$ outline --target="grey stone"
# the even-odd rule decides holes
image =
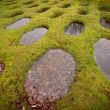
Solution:
[[[76,22],[71,24],[65,29],[65,33],[68,35],[70,35],[79,36],[81,34],[84,29],[84,25],[82,23],[78,23]]]
[[[110,28],[110,20],[104,19],[101,20],[101,25],[106,28]]]
[[[74,78],[75,74],[75,62],[73,57],[68,53],[60,49],[52,49],[48,52],[34,64],[30,70],[29,70],[27,78],[25,85],[25,89],[28,95],[29,99],[28,99],[30,104],[36,106],[38,102],[42,104],[42,106],[46,98],[47,100],[48,98],[48,103],[64,97],[64,96],[67,92]]]
[[[35,43],[36,42],[43,36],[47,33],[48,29],[46,28],[42,28],[44,27],[40,28],[37,28],[29,32],[28,32],[25,34],[23,36],[20,40],[21,41],[19,41],[21,45],[30,45]]]
[[[95,54],[94,52],[95,56],[95,59],[97,64],[106,77],[110,80],[110,41],[104,38],[100,39],[95,45]]]
[[[23,26],[28,22],[29,22],[30,19],[28,18],[24,18],[20,20],[19,20],[16,22],[7,26],[7,29],[16,29]]]

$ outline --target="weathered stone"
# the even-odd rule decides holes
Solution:
[[[63,97],[67,92],[74,78],[75,74],[75,63],[74,59],[71,55],[64,51],[60,49],[52,50],[54,49],[52,49],[36,62],[29,71],[28,74],[25,86],[25,89],[27,93],[29,102],[31,105],[32,106],[36,107],[40,106],[42,108],[45,106],[52,106],[52,102]],[[47,109],[42,109],[45,110],[50,110],[49,108]]]
[[[100,39],[95,45],[95,59],[97,64],[106,77],[110,80],[110,41],[104,38]]]
[[[84,25],[82,23],[78,23],[76,22],[71,24],[65,29],[65,33],[69,35],[79,36],[82,32],[84,29]]]
[[[7,29],[16,29],[23,26],[28,22],[29,22],[30,19],[28,18],[24,18],[20,20],[19,20],[16,22],[7,26]]]
[[[109,28],[110,30],[110,20],[106,19],[101,19],[101,25],[106,28]]]
[[[25,34],[23,36],[20,40],[20,44],[23,45],[29,45],[33,44],[38,41],[41,37],[47,33],[48,29],[46,28],[36,28],[38,29],[34,29],[33,31],[28,32]]]

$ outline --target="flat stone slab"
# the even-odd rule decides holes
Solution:
[[[66,27],[65,32],[67,35],[79,36],[82,32],[84,29],[84,25],[82,23],[78,23],[76,22],[74,23],[73,23]]]
[[[29,22],[30,19],[28,18],[24,18],[20,20],[19,20],[16,22],[7,26],[7,29],[16,29],[23,26],[28,22]]]
[[[106,28],[109,28],[110,30],[110,20],[105,19],[101,19],[101,25]]]
[[[110,80],[110,41],[104,38],[100,39],[95,45],[95,59],[97,64],[106,77]]]
[[[49,104],[52,101],[54,101],[63,97],[67,92],[74,78],[75,74],[75,62],[73,57],[68,53],[60,49],[52,49],[48,52],[34,64],[30,70],[29,70],[25,86],[25,89],[28,95],[29,99],[28,99],[31,106],[37,107],[38,105],[39,102],[43,108],[44,105],[45,107],[45,99]],[[49,108],[48,110],[50,110]]]
[[[25,34],[23,36],[20,40],[19,43],[22,45],[31,45],[38,41],[39,39],[47,33],[48,29],[46,28],[45,28],[41,27],[43,28],[37,28],[29,32],[28,32]]]

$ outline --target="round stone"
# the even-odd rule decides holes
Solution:
[[[81,23],[76,22],[71,24],[67,27],[66,26],[65,33],[68,35],[79,36],[82,32],[84,29],[84,25]]]
[[[104,38],[100,39],[95,45],[95,59],[98,66],[107,78],[110,80],[110,41]]]
[[[19,20],[16,22],[7,26],[7,29],[16,29],[23,26],[28,22],[29,22],[30,19],[28,18],[24,18],[20,20]]]
[[[27,78],[25,85],[25,89],[27,93],[28,97],[28,100],[31,105],[32,106],[36,106],[36,108],[39,104],[42,105],[43,108],[48,101],[48,104],[52,105],[51,101],[52,102],[59,99],[64,97],[64,96],[67,92],[74,78],[75,74],[75,62],[73,57],[68,53],[63,50],[59,49],[51,49],[53,50],[49,50],[49,52],[48,52],[34,64],[30,70],[29,70]]]
[[[21,45],[31,45],[38,41],[39,39],[47,33],[48,29],[43,27],[41,28],[37,28],[29,32],[28,32],[22,36],[22,37],[19,42],[20,42]]]

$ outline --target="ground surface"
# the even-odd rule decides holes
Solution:
[[[100,23],[100,18],[105,18],[110,19],[110,6],[109,0],[104,0],[106,1],[100,0],[64,0],[0,0],[0,61],[2,65],[0,68],[1,75],[0,76],[0,110],[16,110],[16,107],[24,106],[27,110],[31,110],[29,107],[25,98],[23,87],[26,77],[28,71],[35,61],[45,54],[48,50],[53,49],[60,48],[66,51],[72,55],[75,59],[76,63],[76,75],[75,79],[70,88],[68,92],[64,98],[56,103],[57,110],[110,110],[110,81],[106,79],[102,73],[97,66],[94,57],[94,44],[101,38],[105,38],[110,39],[110,29],[103,27]],[[42,27],[42,26],[49,29],[47,34],[34,44],[29,46],[21,46],[19,43],[20,38],[27,32],[32,30],[38,27]],[[85,28],[79,37],[70,36],[64,33],[65,27],[69,25],[72,22],[80,22],[84,24]],[[5,28],[10,24],[22,18],[31,18],[31,20],[24,26],[20,28],[10,30]]]

